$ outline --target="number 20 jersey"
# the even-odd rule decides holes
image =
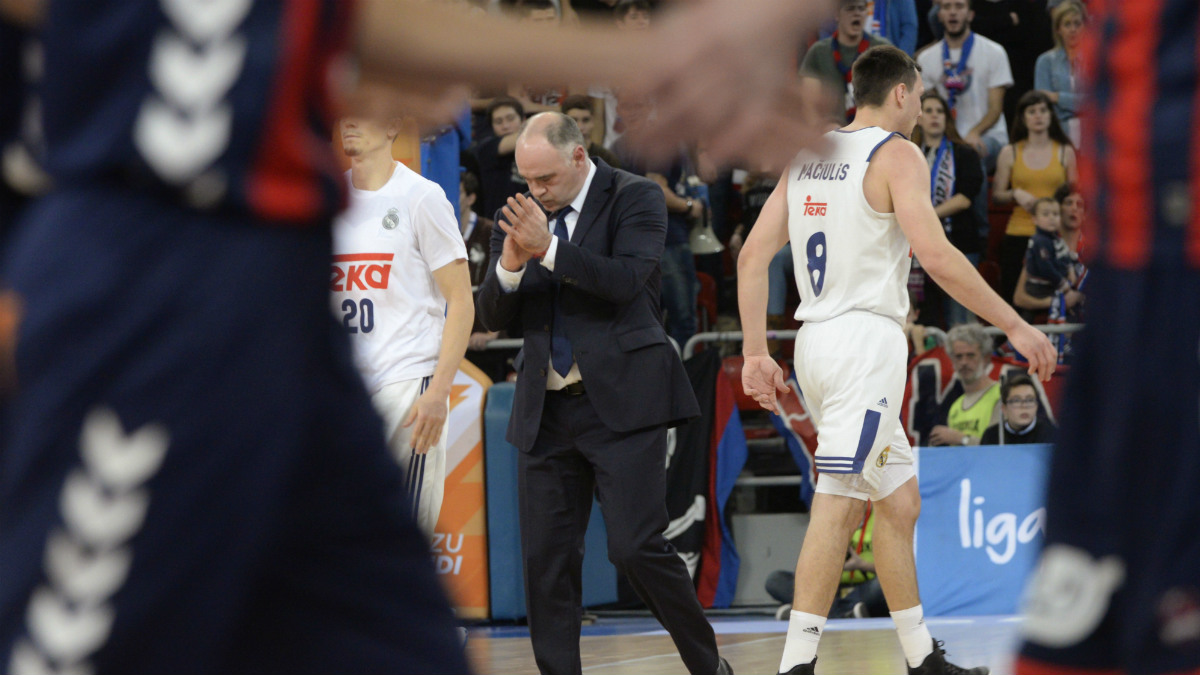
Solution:
[[[903,327],[909,307],[907,284],[911,263],[910,246],[893,213],[881,214],[870,207],[863,192],[863,180],[873,153],[894,135],[900,137],[894,142],[907,142],[903,136],[874,127],[848,132],[836,129],[826,135],[830,150],[825,157],[804,150],[795,158],[787,175],[788,225],[800,302],[794,318],[807,322],[825,321],[850,311],[866,311],[893,319]]]
[[[397,162],[390,180],[377,191],[355,189],[346,171],[350,204],[335,221],[333,233],[333,261],[330,279],[333,311],[349,335],[355,362],[371,394],[388,384],[433,375],[445,322],[446,302],[432,276],[432,272],[456,260],[466,258],[466,249],[452,208],[441,187]]]

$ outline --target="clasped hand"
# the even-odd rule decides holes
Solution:
[[[544,254],[549,247],[553,236],[549,232],[546,214],[536,201],[522,194],[507,198],[507,203],[502,209],[503,218],[497,223],[506,234],[500,263],[504,269],[514,272],[524,266],[527,261],[536,256]]]

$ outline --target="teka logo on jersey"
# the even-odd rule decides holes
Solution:
[[[391,266],[395,254],[373,253],[333,255],[333,261],[331,283],[331,292],[377,289],[387,290]]]
[[[806,216],[826,216],[828,203],[817,202],[813,202],[811,196],[806,196],[806,200],[804,204],[803,215]]]

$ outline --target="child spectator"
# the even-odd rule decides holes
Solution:
[[[1001,387],[1001,402],[1002,422],[990,426],[984,433],[981,440],[981,445],[1006,445],[1030,443],[1052,443],[1055,428],[1049,419],[1039,415],[1039,400],[1037,390],[1031,377],[1024,372],[1013,372],[1006,376]]]
[[[1025,256],[1025,269],[1027,273],[1026,292],[1034,298],[1045,298],[1057,292],[1066,292],[1074,286],[1076,272],[1071,252],[1059,234],[1061,220],[1059,203],[1053,198],[1045,197],[1037,200],[1034,205],[1034,222],[1036,229]]]

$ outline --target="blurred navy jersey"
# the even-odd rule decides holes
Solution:
[[[385,445],[381,424],[351,359],[346,335],[329,312],[330,226],[344,180],[334,169],[324,112],[328,66],[347,30],[349,3],[338,0],[54,0],[46,18],[43,105],[52,190],[26,208],[5,254],[0,291],[15,294],[23,308],[16,336],[16,388],[0,412],[0,673],[464,673],[468,668],[425,539],[408,515],[403,473]]]
[[[114,183],[164,191],[190,207],[206,210],[233,210],[271,221],[311,222],[334,214],[342,206],[342,181],[330,148],[329,68],[343,53],[353,2],[344,0],[221,0],[202,2],[143,0],[51,0],[44,36],[46,52],[43,104],[48,170],[59,185]]]
[[[1046,543],[1029,595],[1024,644],[1015,670],[1018,675],[1200,674],[1200,501],[1194,496],[1200,481],[1200,123],[1200,5],[1194,0],[1098,0],[1088,4],[1096,19],[1088,26],[1094,107],[1084,119],[1085,144],[1079,158],[1095,236],[1089,235],[1088,326],[1079,338],[1048,483]]]
[[[1200,100],[1197,96],[1199,9],[1196,0],[1148,0],[1144,1],[1096,0],[1088,6],[1097,18],[1088,25],[1085,55],[1093,100],[1084,117],[1084,140],[1080,156],[1080,175],[1094,221],[1087,225],[1097,235],[1088,244],[1092,259],[1119,269],[1143,269],[1151,265],[1200,268]]]

